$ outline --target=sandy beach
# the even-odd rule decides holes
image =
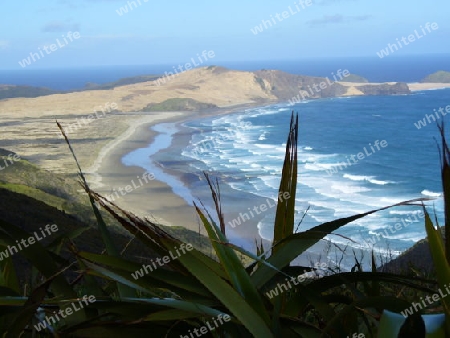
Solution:
[[[165,113],[156,113],[129,122],[129,127],[125,132],[105,146],[100,152],[94,163],[86,172],[89,181],[93,189],[102,194],[111,194],[114,189],[124,188],[131,184],[132,180],[142,176],[145,172],[143,168],[124,166],[121,160],[124,155],[138,148],[145,147],[151,142],[154,135],[148,127],[158,123],[174,121],[183,117],[186,113]],[[142,217],[148,217],[166,225],[180,225],[196,231],[196,220],[193,208],[187,205],[184,200],[173,193],[169,186],[156,180],[152,180],[148,183],[138,187],[113,201],[120,206]]]
[[[450,83],[408,83],[408,85],[411,91],[434,90],[441,89],[450,88]]]
[[[435,90],[440,89],[450,88],[450,83],[424,83],[416,82],[414,83],[407,83],[408,87],[412,91]],[[384,83],[363,83],[349,82],[341,81],[338,83],[348,88],[348,92],[343,96],[357,96],[364,94],[355,87],[361,86],[374,85],[381,85]],[[387,84],[393,85],[397,82],[387,82]]]
[[[172,159],[168,152],[179,153],[186,145],[190,138],[190,131],[180,125],[187,120],[231,113],[249,108],[248,104],[236,107],[224,109],[217,109],[206,112],[168,112],[153,113],[127,120],[129,126],[123,133],[112,140],[102,148],[93,164],[85,171],[86,175],[94,190],[100,193],[114,198],[114,203],[142,217],[147,217],[161,224],[172,226],[181,226],[205,234],[203,227],[199,223],[195,208],[184,199],[173,192],[172,188],[166,183],[156,179],[144,181],[143,176],[146,169],[136,166],[125,166],[122,161],[124,156],[140,148],[145,148],[154,141],[158,133],[149,129],[153,126],[163,123],[175,123],[180,130],[177,137],[173,138],[170,149],[161,151]],[[260,239],[257,227],[260,217],[256,217],[249,222],[233,229],[229,226],[227,230],[229,238],[249,248],[254,245],[254,239]],[[199,198],[207,205],[212,199],[201,173],[182,176],[167,165],[163,170],[174,176],[179,176],[180,181],[193,180],[202,184],[203,188]],[[225,220],[227,222],[237,217],[240,211],[246,211],[242,207],[237,209],[232,205],[224,205]],[[252,203],[265,203],[262,199],[253,199]],[[234,192],[225,189],[222,193],[226,196]],[[248,198],[241,196],[240,206]],[[132,187],[129,192],[124,191],[127,186]],[[121,189],[124,194],[116,193]]]

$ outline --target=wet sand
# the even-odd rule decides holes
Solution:
[[[232,108],[213,110],[206,112],[166,112],[147,114],[129,122],[129,128],[122,134],[103,147],[94,163],[86,172],[88,180],[95,191],[114,198],[114,202],[124,209],[129,210],[142,217],[148,217],[161,224],[172,226],[181,226],[205,234],[194,207],[181,197],[175,194],[170,186],[164,182],[157,179],[142,179],[146,170],[138,166],[125,166],[121,158],[139,148],[145,148],[153,142],[158,133],[149,129],[153,126],[163,123],[175,123],[179,131],[173,139],[170,148],[162,150],[160,156],[166,154],[170,159],[157,163],[164,166],[164,171],[189,185],[193,182],[202,185],[202,192],[195,201],[199,205],[199,200],[208,205],[212,200],[204,178],[201,172],[193,174],[181,174],[170,167],[188,165],[180,162],[181,151],[189,141],[191,130],[180,125],[185,121],[214,115],[230,114],[250,107],[246,105]],[[227,225],[227,234],[234,243],[239,243],[248,248],[253,248],[255,239],[260,240],[257,225],[262,216],[256,217],[233,228]],[[239,212],[246,211],[247,207],[237,210],[233,207],[237,202],[242,205],[250,200],[244,193],[237,197],[235,192],[228,189],[223,185],[223,194],[228,197],[233,193],[233,206],[225,204],[223,208],[226,224],[239,216]],[[266,202],[262,199],[252,195],[251,205],[259,205]],[[125,190],[129,185],[129,193]]]

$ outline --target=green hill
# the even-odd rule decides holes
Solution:
[[[341,81],[342,82],[346,82],[363,83],[369,83],[369,81],[365,78],[361,76],[354,74],[350,74]]]
[[[78,229],[86,228],[85,233],[79,237],[79,249],[95,252],[103,250],[103,243],[98,232],[95,217],[91,206],[86,194],[81,188],[76,178],[66,176],[43,170],[23,158],[6,168],[4,164],[11,152],[0,148],[0,164],[5,168],[0,171],[0,219],[20,227],[30,233],[47,224],[57,224],[65,234]],[[209,254],[211,251],[209,241],[204,237],[195,232],[180,226],[169,227],[161,226],[165,231],[182,240],[193,245],[202,251]],[[108,212],[100,211],[107,225],[111,227],[119,248],[125,248],[131,238]],[[145,250],[138,241],[126,249],[133,256],[144,254]]]
[[[217,106],[213,104],[205,103],[189,98],[172,98],[164,101],[160,103],[150,104],[141,111],[147,112],[158,111],[193,111],[209,109],[213,108],[217,108]]]
[[[0,100],[8,98],[14,98],[18,97],[27,98],[32,98],[59,93],[62,91],[56,91],[48,88],[42,87],[24,86],[20,85],[16,86],[17,85],[4,85],[0,84]]]
[[[423,83],[450,83],[450,72],[441,70],[429,75],[420,81]]]

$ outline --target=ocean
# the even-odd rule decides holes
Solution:
[[[255,109],[225,117],[187,123],[191,127],[201,131],[194,136],[190,147],[183,152],[183,156],[191,156],[203,164],[198,166],[198,170],[207,168],[225,175],[233,175],[235,181],[231,184],[233,189],[257,194],[264,197],[276,198],[284,155],[291,111],[299,113],[299,182],[296,199],[299,220],[308,206],[311,206],[300,228],[304,230],[339,217],[345,217],[403,201],[421,197],[436,197],[434,204],[438,217],[442,220],[442,207],[439,156],[435,141],[440,136],[434,122],[417,128],[415,124],[424,119],[426,114],[433,115],[433,110],[450,105],[450,89],[418,92],[411,95],[360,97],[314,100],[293,106],[279,105]],[[421,207],[397,207],[370,216],[342,228],[339,233],[359,243],[366,241],[376,234],[404,219],[409,225],[401,230],[388,231],[389,247],[394,251],[403,251],[425,236],[423,222],[410,222],[407,217],[419,213]],[[261,236],[269,240],[272,236],[274,216],[271,212],[258,225]],[[347,242],[342,238],[333,236],[333,242]],[[214,145],[213,151],[208,151],[207,140]],[[194,151],[199,147],[204,151]],[[385,147],[379,145],[383,140]]]
[[[439,70],[450,70],[450,58],[448,54],[427,54],[425,55],[391,56],[381,59],[377,57],[305,58],[296,60],[281,60],[236,62],[211,60],[204,65],[220,65],[231,69],[244,70],[275,69],[302,75],[329,77],[339,69],[347,70],[351,73],[365,77],[371,82],[387,82],[391,81],[418,82],[426,76]],[[70,68],[56,68],[52,69],[28,68],[22,69],[18,64],[16,69],[0,70],[0,84],[40,86],[58,90],[71,90],[84,88],[87,82],[101,84],[115,81],[121,78],[140,75],[163,74],[167,71],[172,71],[175,64],[162,64],[158,65],[106,66]]]
[[[247,226],[256,221],[260,236],[271,241],[276,207],[271,207],[277,198],[291,111],[299,113],[299,170],[296,200],[296,224],[302,219],[306,209],[310,207],[298,230],[304,231],[322,223],[408,200],[426,197],[434,199],[426,203],[431,214],[435,211],[439,222],[443,225],[443,208],[439,153],[436,142],[439,138],[439,133],[431,114],[437,122],[446,118],[437,110],[450,104],[450,89],[418,91],[411,95],[351,97],[311,100],[292,106],[281,104],[249,109],[229,115],[205,118],[187,122],[178,127],[174,124],[160,124],[153,128],[162,137],[147,148],[128,154],[122,161],[127,165],[139,165],[156,174],[156,178],[167,181],[174,191],[189,203],[198,198],[211,207],[205,183],[179,179],[188,174],[201,176],[203,170],[218,178],[223,194],[224,209],[242,208],[251,217],[250,211],[268,198],[270,202],[257,220],[242,218],[239,223],[226,218],[227,226]],[[377,253],[398,255],[426,236],[420,206],[402,206],[379,212],[348,224],[326,238],[333,242],[358,248],[373,248]],[[170,139],[186,128],[190,128],[191,137],[186,147],[158,157],[157,150],[170,149]],[[168,168],[169,158],[177,167]]]

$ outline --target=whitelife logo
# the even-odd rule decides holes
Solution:
[[[16,240],[17,245],[9,245],[5,251],[0,252],[0,261],[9,257],[9,255],[13,255],[35,243],[58,231],[58,226],[55,224],[52,225],[48,224],[44,227],[44,231],[41,226],[39,229],[40,233],[35,231],[28,239]]]
[[[100,110],[94,110],[94,114],[79,118],[76,118],[76,122],[71,123],[67,127],[63,127],[64,132],[68,137],[68,135],[77,131],[84,126],[88,125],[94,121],[102,118],[106,116],[106,114],[116,110],[119,108],[116,102],[111,103],[107,102],[104,106],[99,106]],[[57,134],[59,138],[64,139],[63,135],[59,131]]]
[[[243,213],[241,212],[238,217],[228,222],[228,225],[234,228],[254,218],[255,216],[252,211],[253,210],[258,215],[278,205],[274,201],[269,198],[266,199],[267,204],[264,203],[258,206],[254,206],[253,209],[248,208],[249,214],[246,212]],[[289,192],[279,192],[278,199],[280,203],[289,199],[290,197]]]
[[[403,310],[405,311],[401,311],[401,313],[405,318],[411,315],[420,310],[422,310],[428,306],[432,305],[433,303],[438,301],[450,295],[450,291],[449,289],[450,285],[446,284],[444,286],[447,293],[443,292],[440,288],[436,291],[439,292],[434,294],[430,297],[428,294],[425,298],[428,304],[425,303],[424,297],[420,297],[421,301],[421,303],[417,303],[413,302],[411,307]]]
[[[364,152],[360,152],[356,155],[352,154],[349,159],[346,155],[347,162],[338,163],[330,169],[326,171],[329,177],[339,171],[358,163],[358,160],[363,160],[365,158],[370,156],[383,148],[387,147],[389,143],[385,140],[381,140],[383,141],[376,140],[373,147],[371,143],[369,143],[369,146],[372,151],[372,152],[368,151],[366,147],[363,148]],[[353,160],[353,163],[349,162]],[[357,161],[356,156],[358,159]],[[375,146],[376,150],[374,148]]]
[[[38,52],[31,52],[29,57],[20,61],[19,60],[19,64],[23,69],[27,66],[31,65],[31,63],[41,59],[55,51],[62,48],[66,46],[71,42],[80,38],[81,36],[79,32],[74,32],[74,34],[70,30],[67,34],[67,38],[65,35],[62,35],[62,42],[58,37],[56,40],[56,44],[54,43],[47,46],[47,45],[42,48],[38,47]],[[44,50],[45,52],[47,54],[44,54]]]
[[[223,141],[233,140],[237,138],[241,132],[245,132],[254,125],[250,122],[243,122],[241,121],[231,129],[222,132],[216,137],[209,139],[204,139],[195,145],[193,152],[192,150],[192,155],[199,157],[203,156],[203,152],[204,153],[208,151],[210,152],[215,150],[213,149],[219,148]],[[203,131],[200,132],[203,134]]]
[[[422,120],[418,120],[418,121],[414,123],[415,127],[419,130],[423,127],[426,127],[428,123],[435,122],[441,118],[441,116],[443,117],[447,115],[447,113],[450,113],[450,105],[448,105],[444,108],[445,107],[441,107],[437,110],[433,108],[434,114],[434,115],[425,114],[425,116]]]
[[[155,270],[160,267],[164,266],[164,265],[169,263],[174,260],[178,259],[181,255],[193,250],[192,244],[188,244],[182,243],[179,248],[175,249],[177,255],[174,255],[171,250],[168,255],[164,256],[161,258],[156,258],[157,265],[155,264],[155,260],[151,258],[151,265],[143,264],[141,269],[136,271],[130,275],[136,280]]]
[[[117,192],[116,188],[113,189],[113,193],[110,195],[105,194],[104,196],[108,201],[113,202],[117,199],[118,199],[122,196],[124,196],[128,193],[131,193],[132,191],[144,186],[143,180],[147,184],[151,181],[155,179],[155,177],[152,173],[145,172],[141,177],[137,176],[140,185],[136,185],[134,178],[131,182],[132,185],[128,185],[124,187],[119,187]],[[120,191],[120,196],[119,194]]]
[[[141,2],[141,0],[135,0],[137,1],[128,1],[126,5],[116,10],[116,12],[119,16],[123,16],[123,15],[128,13],[137,8],[143,5]],[[147,2],[150,0],[142,0],[145,4]]]
[[[420,39],[433,31],[438,29],[438,23],[434,22],[430,24],[428,21],[425,25],[426,31],[421,25],[420,28],[423,34],[422,36],[417,30],[414,30],[413,34],[409,34],[407,38],[403,36],[400,40],[396,38],[397,43],[392,44],[388,43],[387,48],[380,50],[377,54],[379,58],[383,58],[397,51],[405,46],[406,46],[413,42],[417,39]]]
[[[231,320],[231,318],[228,314],[222,315],[224,314],[219,314],[216,320],[216,318],[212,318],[214,326],[212,325],[211,325],[210,321],[206,321],[206,326],[203,326],[199,328],[194,328],[192,331],[188,329],[189,335],[180,335],[180,338],[192,338],[199,337],[203,335],[213,331],[220,326]]]
[[[19,155],[10,153],[7,157],[3,159],[3,162],[4,166],[3,166],[0,161],[0,171],[5,169],[14,164],[14,162],[20,161],[20,159],[21,159]],[[9,164],[8,162],[9,160]]]
[[[168,72],[166,71],[164,76],[156,80],[157,86],[161,86],[162,83],[166,85],[166,82],[171,80],[185,72],[201,65],[205,62],[215,57],[215,52],[211,50],[209,51],[204,50],[200,56],[197,52],[197,58],[200,63],[196,63],[196,61],[193,56],[190,61],[183,65],[179,64],[178,67],[172,66],[174,72]]]
[[[333,71],[332,74],[334,81],[332,83],[328,77],[324,78],[327,80],[319,83],[314,83],[311,89],[311,85],[308,85],[308,90],[300,90],[298,95],[290,99],[289,100],[289,104],[292,105],[299,103],[303,100],[314,96],[315,93],[318,93],[337,82],[342,80],[350,75],[350,73],[347,69],[343,70],[339,69],[336,73],[336,76]]]
[[[255,35],[263,32],[266,29],[268,29],[280,22],[293,16],[297,14],[306,8],[312,5],[312,0],[301,0],[294,3],[296,11],[291,6],[287,6],[289,11],[286,10],[280,13],[276,13],[275,15],[270,15],[270,19],[266,20],[262,20],[260,24],[249,30]]]
[[[419,215],[415,214],[411,215],[406,218],[401,218],[401,223],[399,222],[395,223],[394,228],[395,226],[395,230],[394,231],[393,226],[389,225],[388,226],[389,231],[390,229],[391,234],[388,233],[387,229],[384,229],[384,235],[383,232],[375,232],[375,234],[371,236],[371,238],[366,240],[372,245],[384,238],[389,238],[389,235],[392,235],[401,230],[402,230],[404,226],[405,228],[412,223],[417,222],[421,221],[420,220],[419,218],[424,218],[425,216],[423,212],[419,212]],[[412,216],[414,219],[413,221],[411,218]],[[409,224],[407,223],[405,222],[409,222]]]
[[[317,276],[314,271],[310,271],[296,277],[285,278],[287,283],[278,283],[275,288],[265,293],[268,298],[271,299],[278,296],[284,292],[288,291],[298,284],[303,283],[307,279],[314,278],[316,277],[321,278],[321,275]],[[323,270],[328,267],[327,263],[321,263],[315,262],[315,269],[317,270],[321,269]]]
[[[47,316],[40,322],[33,326],[38,332],[45,329],[51,325],[54,325],[62,319],[64,319],[69,316],[75,312],[82,310],[86,306],[87,306],[96,301],[96,299],[94,295],[89,296],[85,295],[78,301],[78,308],[76,303],[72,303],[67,307],[65,309],[61,309],[57,312],[53,310],[53,315]]]

